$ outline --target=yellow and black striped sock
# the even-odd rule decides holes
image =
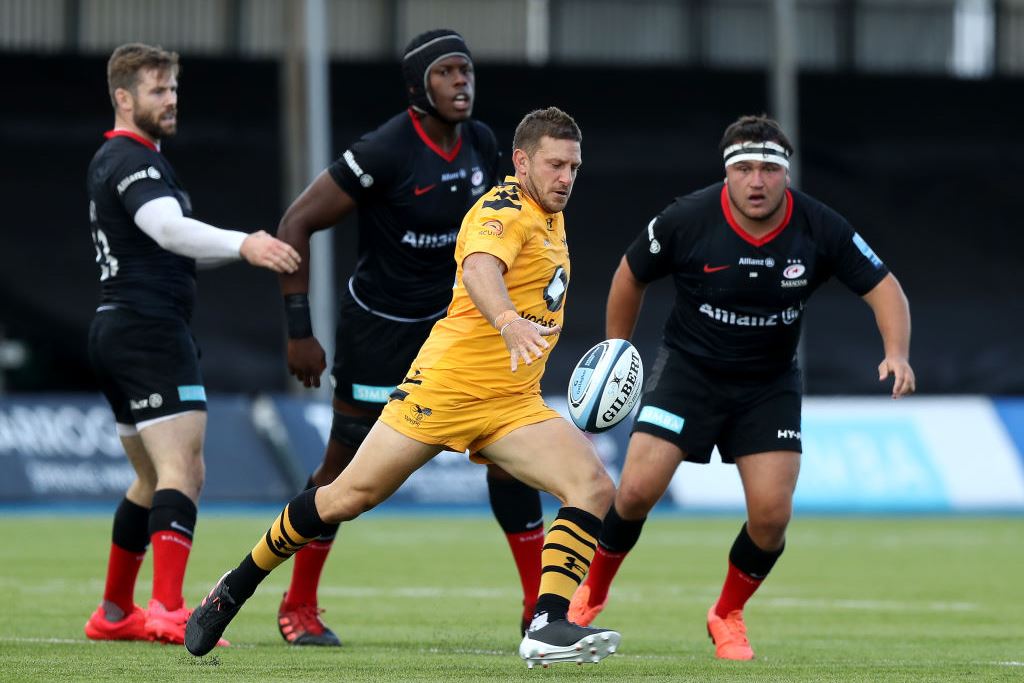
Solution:
[[[320,517],[315,504],[315,495],[317,488],[311,488],[301,493],[291,500],[264,535],[240,564],[225,580],[232,596],[239,603],[244,601],[254,593],[259,583],[272,571],[311,541],[319,537],[327,526]]]
[[[596,549],[596,540],[601,528],[601,519],[579,508],[563,507],[559,511],[546,536],[542,554],[542,574],[535,614],[547,613],[549,622],[565,618],[571,597],[586,575]]]

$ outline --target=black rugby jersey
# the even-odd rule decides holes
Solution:
[[[663,330],[666,345],[686,354],[708,369],[739,375],[771,373],[787,369],[794,363],[805,304],[814,291],[834,275],[858,296],[867,293],[887,275],[887,268],[844,218],[824,204],[799,191],[788,191],[787,213],[780,227],[759,239],[743,231],[733,217],[724,185],[719,183],[677,199],[656,217],[628,248],[625,256],[636,278],[645,283],[672,274],[676,289],[676,302]]]
[[[156,198],[168,196],[177,199],[186,218],[192,215],[189,196],[178,182],[171,166],[153,144],[139,136],[123,131],[111,131],[106,134],[108,139],[95,154],[88,168],[87,183],[91,229],[101,281],[101,306],[123,307],[143,314],[161,317],[177,317],[189,321],[194,304],[196,288],[195,260],[165,250],[135,224],[133,217],[141,206]]]
[[[358,302],[376,312],[399,318],[418,319],[440,314],[450,302],[455,274],[454,247],[462,219],[474,202],[498,180],[499,152],[494,134],[485,124],[472,120],[462,124],[460,140],[449,154],[432,142],[410,110],[395,116],[348,148],[328,169],[334,180],[357,202],[359,221],[358,262],[349,284]]]

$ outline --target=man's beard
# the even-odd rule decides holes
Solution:
[[[155,140],[173,136],[176,132],[176,122],[168,129],[163,128],[160,123],[160,118],[165,112],[135,112],[133,115],[133,123],[142,131]]]

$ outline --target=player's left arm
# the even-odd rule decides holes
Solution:
[[[540,358],[550,345],[543,337],[559,333],[561,326],[545,327],[519,316],[511,299],[503,278],[507,266],[499,257],[486,252],[473,252],[463,259],[462,283],[474,304],[481,313],[499,332],[511,355],[511,371],[516,372],[520,358],[529,366],[535,358]]]
[[[911,330],[911,321],[908,300],[895,276],[889,273],[873,288],[862,297],[873,310],[878,328],[882,338],[885,356],[878,368],[880,382],[892,375],[894,380],[891,396],[895,399],[914,393],[916,387],[915,375],[909,361],[909,353]]]

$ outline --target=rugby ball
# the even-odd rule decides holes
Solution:
[[[629,415],[639,400],[643,382],[643,367],[640,355],[628,341],[620,339],[610,339],[593,346],[579,361],[572,372],[568,389],[568,410],[573,423],[582,430],[593,433],[600,433],[613,427]]]

